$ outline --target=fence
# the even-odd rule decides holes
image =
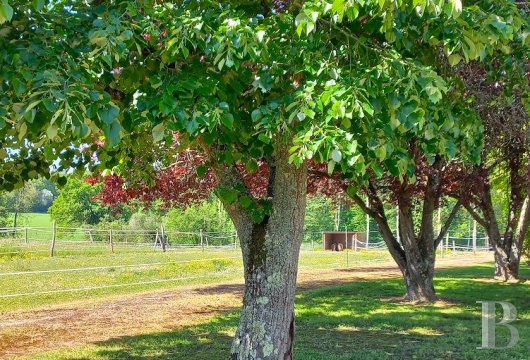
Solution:
[[[239,245],[239,241],[235,232],[205,232],[201,230],[194,232],[181,232],[162,228],[156,229],[127,229],[119,228],[105,229],[90,227],[57,227],[54,223],[53,227],[28,227],[0,229],[0,239],[7,239],[28,246],[27,252],[49,252],[52,257],[56,251],[91,251],[105,247],[112,252],[137,247],[150,247],[154,250],[168,251],[185,248],[218,249],[232,248],[237,249]],[[491,247],[487,237],[452,237],[448,235],[440,245],[439,250],[443,253],[450,251],[490,251]],[[342,251],[346,248],[353,250],[383,250],[387,248],[386,243],[379,237],[370,236],[367,241],[360,241],[356,239],[348,239],[348,245],[334,250]],[[302,250],[322,250],[322,232],[309,232],[305,231]]]
[[[57,227],[54,223],[53,227],[32,227],[0,229],[0,238],[7,239],[16,243],[26,245],[30,247],[41,247],[49,245],[49,250],[42,249],[34,250],[41,252],[49,251],[52,257],[56,250],[89,250],[99,248],[105,244],[112,253],[119,248],[134,247],[153,247],[154,250],[161,249],[165,251],[180,248],[238,248],[238,242],[235,232],[189,232],[181,232],[162,228],[145,230],[141,229],[136,230],[115,228],[111,229],[104,229],[84,227],[75,228],[65,227]]]
[[[76,293],[106,289],[144,287],[158,284],[201,281],[206,282],[218,281],[224,277],[241,276],[242,256],[235,251],[238,247],[238,239],[233,233],[193,232],[186,233],[163,229],[151,230],[68,228],[54,226],[50,228],[24,228],[0,229],[0,257],[7,261],[0,263],[0,305],[15,299],[18,305],[21,299],[29,304],[34,296],[46,297],[55,294]],[[345,269],[365,265],[392,261],[384,242],[365,242],[352,238],[348,251],[322,251],[322,234],[315,232],[315,240],[304,242],[299,263],[300,270]],[[453,238],[448,236],[443,243],[442,256],[448,248],[454,254],[472,250],[475,243],[475,251],[488,250],[486,238]],[[41,259],[50,256],[61,255],[61,261]],[[26,259],[34,259],[38,261],[20,262]],[[41,253],[34,256],[26,253]],[[8,261],[13,253],[13,261]]]

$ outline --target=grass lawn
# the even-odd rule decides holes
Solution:
[[[193,249],[163,252],[159,250],[155,252],[151,246],[138,248],[125,245],[116,245],[113,254],[107,244],[70,244],[66,241],[57,241],[56,246],[56,256],[49,258],[49,243],[26,244],[18,242],[0,241],[0,312],[54,305],[64,302],[79,300],[87,300],[157,289],[169,289],[185,285],[217,283],[224,280],[239,279],[242,275],[242,263],[240,250],[230,249],[201,251]],[[303,252],[300,259],[300,269],[342,268],[346,266],[346,253],[328,252]],[[390,257],[387,251],[364,251],[348,256],[349,267],[389,261]],[[11,297],[5,295],[69,290],[68,289],[107,287],[71,292],[59,292]]]
[[[440,271],[437,275],[436,284],[439,296],[445,300],[433,305],[414,305],[396,300],[403,292],[402,281],[397,279],[359,282],[300,293],[297,297],[296,311],[297,319],[296,360],[443,359],[462,359],[505,360],[530,359],[530,283],[503,284],[490,281],[492,264],[465,268]],[[213,360],[226,358],[239,313],[233,310],[204,324],[161,333],[121,338],[76,349],[69,349],[33,357],[30,359],[166,359]],[[514,323],[520,333],[520,340],[515,348],[501,350],[484,350],[476,349],[481,343],[481,307],[475,301],[492,301],[508,301],[514,304],[518,310],[518,321]],[[497,327],[497,340],[499,347],[507,343],[507,328]],[[526,278],[530,277],[530,267],[524,266],[521,273]]]
[[[17,220],[17,227],[41,227],[52,228],[52,221],[50,215],[46,213],[19,213]],[[14,214],[11,214],[9,223],[12,227]]]

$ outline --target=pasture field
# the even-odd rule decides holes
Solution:
[[[515,284],[501,284],[490,280],[492,263],[470,267],[448,269],[437,272],[436,285],[441,301],[426,305],[417,305],[401,301],[403,291],[401,279],[376,279],[349,283],[301,292],[296,298],[297,335],[295,360],[352,360],[415,359],[524,360],[530,357],[530,304],[528,300],[530,284],[526,282]],[[194,325],[131,336],[123,336],[91,344],[24,357],[28,360],[87,359],[103,360],[134,359],[165,359],[208,360],[225,358],[238,320],[239,311],[233,310]],[[485,300],[510,301],[518,308],[518,320],[514,324],[519,331],[520,339],[517,345],[510,349],[476,349],[481,343],[481,307],[475,302]],[[497,345],[502,346],[508,342],[508,329],[497,326]],[[522,273],[525,277],[530,276],[530,266],[523,266]]]
[[[19,213],[17,219],[17,227],[44,227],[51,228],[52,224],[53,223],[49,214],[45,213]],[[13,221],[14,214],[10,214],[10,225]]]
[[[225,358],[238,318],[241,298],[242,266],[240,250],[234,247],[172,248],[165,252],[149,243],[114,243],[112,249],[107,242],[80,242],[57,238],[54,255],[50,258],[50,244],[47,233],[42,240],[25,242],[20,236],[15,240],[0,237],[0,358],[36,359],[41,360],[72,359],[168,359],[205,360]],[[474,256],[469,252],[448,253],[439,260],[441,268],[437,271],[436,286],[442,300],[432,305],[416,305],[402,301],[403,285],[399,273],[386,250],[369,250],[333,252],[303,250],[300,257],[299,288],[296,307],[297,325],[296,360],[405,359],[527,359],[530,352],[530,320],[530,283],[502,284],[489,280],[492,272],[491,256],[488,252]],[[480,305],[475,301],[500,300],[512,302],[518,309],[521,340],[517,347],[506,351],[476,350],[480,343]],[[502,345],[508,334],[500,327],[498,340]],[[523,266],[522,276],[530,277],[530,266]],[[447,267],[474,265],[466,268]]]
[[[114,244],[114,253],[111,253],[108,243],[81,244],[68,241],[57,241],[55,248],[55,257],[49,257],[49,242],[40,242],[25,244],[20,241],[0,240],[0,312],[54,305],[69,301],[86,300],[158,289],[165,289],[186,285],[215,283],[231,279],[239,279],[242,275],[242,261],[239,249],[230,248],[214,249],[172,249],[163,253],[159,248],[155,251],[152,245],[136,245]],[[341,252],[303,251],[300,260],[300,269],[325,269],[353,267],[363,264],[388,262],[390,258],[386,251]]]

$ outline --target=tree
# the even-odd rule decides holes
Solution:
[[[223,233],[233,232],[234,230],[233,226],[223,208],[218,206],[218,200],[211,200],[200,203],[192,204],[184,209],[176,208],[169,210],[165,217],[165,224],[168,229],[173,229],[182,232],[193,232],[197,233],[201,229],[206,232],[216,232]]]
[[[23,213],[30,211],[37,199],[38,194],[34,184],[28,182],[23,188],[15,190],[7,194],[7,202],[9,211],[13,213],[13,227],[16,228],[17,226],[18,214]]]
[[[9,223],[9,213],[7,207],[7,197],[3,195],[0,194],[0,227],[7,227]]]
[[[102,185],[93,185],[82,179],[76,178],[70,178],[65,186],[59,191],[59,195],[55,200],[49,210],[51,216],[59,225],[66,226],[94,225],[106,218],[111,216],[110,210],[105,206],[93,199],[101,192]]]
[[[451,111],[465,106],[462,94],[448,92],[446,81],[430,67],[428,59],[411,51],[419,44],[448,52],[455,63],[458,57],[473,61],[483,55],[509,47],[514,35],[519,33],[522,23],[508,1],[491,10],[487,0],[463,8],[460,1],[367,1],[362,3],[315,1],[235,1],[184,2],[176,4],[145,1],[138,7],[129,1],[101,2],[31,2],[13,1],[14,8],[2,1],[2,19],[12,20],[1,28],[0,55],[2,97],[0,114],[7,125],[1,123],[2,147],[19,151],[2,153],[2,188],[11,189],[40,174],[50,177],[50,165],[59,159],[58,170],[83,169],[87,162],[101,168],[123,168],[122,174],[150,176],[153,166],[168,166],[174,159],[171,150],[193,148],[202,153],[215,178],[218,195],[233,222],[241,242],[245,281],[243,310],[231,351],[230,359],[292,359],[294,335],[294,293],[307,189],[307,166],[310,159],[326,165],[330,174],[335,168],[364,177],[368,168],[379,169],[365,154],[376,154],[381,162],[395,163],[395,158],[379,144],[393,141],[412,129],[428,127]],[[267,165],[268,175],[262,198],[251,193],[240,168],[253,172],[261,161]],[[408,169],[411,158],[402,147],[391,153],[404,155],[396,169]],[[393,131],[388,120],[403,122],[402,130]],[[472,120],[464,110],[458,112],[466,126]],[[491,14],[503,28],[488,26]],[[177,147],[170,131],[179,132]],[[84,142],[94,143],[89,149],[77,146]],[[469,43],[481,43],[471,51]],[[391,115],[401,111],[401,120]]]
[[[37,180],[32,181],[37,191],[37,197],[36,202],[32,208],[32,212],[46,213],[48,209],[51,205],[53,201],[58,195],[57,189],[53,182],[47,179],[42,178]]]
[[[495,278],[506,281],[517,279],[519,275],[519,267],[524,241],[530,225],[530,114],[525,108],[526,94],[519,89],[511,91],[505,78],[504,82],[488,80],[488,73],[482,69],[469,66],[461,70],[466,86],[476,99],[476,105],[485,125],[487,146],[483,151],[483,162],[473,167],[465,167],[455,174],[459,186],[454,189],[453,196],[461,200],[474,219],[485,229],[495,254]],[[506,193],[503,203],[498,200],[498,191]],[[530,75],[527,56],[523,69]],[[510,91],[508,99],[504,91]]]

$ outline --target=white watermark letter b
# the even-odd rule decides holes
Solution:
[[[508,302],[500,301],[476,301],[482,304],[482,346],[476,349],[502,349],[511,348],[515,346],[519,340],[519,331],[512,325],[510,323],[517,319],[517,311],[514,305]],[[495,330],[496,326],[504,326],[510,330],[511,337],[509,343],[504,347],[496,347]],[[495,308],[496,304],[500,304],[502,306],[503,312],[502,320],[496,323],[495,318]]]

